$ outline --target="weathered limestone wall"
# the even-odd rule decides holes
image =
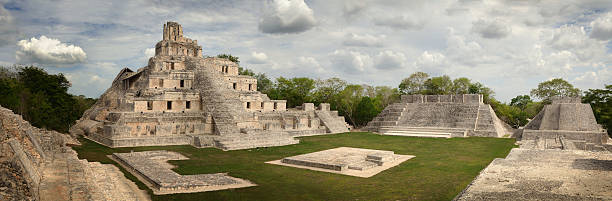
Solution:
[[[36,128],[8,109],[0,107],[0,177],[3,182],[14,183],[12,188],[5,190],[0,195],[0,200],[150,200],[149,196],[132,182],[126,178],[120,170],[112,165],[108,164],[93,163],[78,159],[76,152],[66,145],[78,145],[78,141],[68,135]],[[9,171],[12,178],[5,177]]]

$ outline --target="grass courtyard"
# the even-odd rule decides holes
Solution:
[[[114,164],[120,168],[128,178],[136,182],[141,189],[146,189],[154,200],[451,200],[460,192],[495,158],[504,158],[514,146],[514,139],[486,138],[475,137],[442,139],[376,135],[371,133],[352,133],[305,137],[300,138],[300,144],[278,147],[231,151],[223,151],[213,148],[199,149],[189,146],[140,147],[112,149],[82,138],[82,146],[74,147],[81,159]],[[254,187],[197,193],[154,196],[147,187],[106,156],[116,152],[145,151],[148,150],[166,150],[180,152],[191,160],[169,161],[178,167],[173,170],[182,175],[228,172],[232,176],[252,181],[258,185]],[[369,178],[362,178],[263,163],[291,156],[334,148],[342,146],[393,151],[397,154],[415,155],[416,157]]]

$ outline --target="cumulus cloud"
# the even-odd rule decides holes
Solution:
[[[380,26],[384,26],[396,29],[413,30],[418,30],[423,28],[424,24],[424,22],[412,16],[400,15],[401,16],[386,17],[380,16],[382,17],[377,17],[373,19],[374,24]]]
[[[87,57],[86,53],[78,46],[70,45],[63,43],[57,39],[49,38],[42,36],[38,39],[34,38],[34,37],[29,40],[21,40],[16,44],[19,48],[16,52],[16,58],[18,63],[27,63],[50,64],[72,64],[81,63],[85,61]]]
[[[590,23],[592,30],[590,36],[591,38],[595,38],[601,40],[608,40],[612,39],[612,12],[608,12]]]
[[[560,51],[565,50],[569,51],[577,55],[580,60],[585,61],[589,60],[599,55],[605,54],[606,48],[601,41],[598,41],[587,36],[584,27],[580,26],[572,25],[565,25],[553,30],[552,37],[547,43],[553,48]]]
[[[395,52],[390,50],[386,50],[381,52],[374,58],[375,65],[374,66],[379,69],[387,70],[396,69],[403,67],[406,60],[406,56],[403,53],[399,52]]]
[[[12,16],[9,11],[7,11],[1,4],[0,7],[0,47],[6,45],[13,44],[16,40],[17,33],[17,29]]]
[[[259,22],[259,28],[262,32],[274,34],[293,33],[298,33],[306,31],[310,29],[316,25],[316,20],[314,16],[313,11],[303,0],[275,0],[271,3],[267,4],[267,8]]]
[[[255,64],[263,64],[268,62],[268,57],[265,53],[261,52],[261,53],[256,52],[252,52],[251,57],[251,59],[249,61],[250,63]]]
[[[343,14],[346,17],[351,17],[356,15],[363,11],[366,7],[367,6],[366,1],[360,0],[361,1],[348,0],[346,1],[344,1]]]
[[[497,38],[503,38],[505,37],[512,32],[512,30],[510,26],[505,22],[498,19],[490,21],[486,21],[486,20],[481,19],[474,22],[473,21],[472,27],[472,31],[476,33],[477,33],[484,38],[496,39]]]
[[[384,35],[374,36],[369,34],[365,34],[361,35],[352,33],[350,33],[345,36],[344,42],[343,40],[343,45],[348,46],[352,46],[373,47],[378,47],[383,46],[383,40],[387,37]]]
[[[330,59],[333,69],[338,69],[346,73],[355,74],[360,73],[366,71],[367,68],[372,65],[372,59],[369,55],[354,51],[337,50],[330,54]]]
[[[325,71],[325,69],[323,69],[319,62],[314,58],[312,57],[308,57],[300,56],[298,59],[298,63],[301,68],[306,69],[312,70],[318,73],[326,72]]]
[[[424,71],[435,72],[440,72],[440,69],[444,67],[448,64],[447,61],[446,56],[440,53],[436,52],[432,52],[424,51],[421,55],[415,62],[415,66],[419,69]]]

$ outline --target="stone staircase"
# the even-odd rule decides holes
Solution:
[[[263,133],[244,134],[244,133],[227,136],[222,136],[214,140],[215,147],[219,148],[225,151],[230,150],[248,149],[252,148],[263,147],[269,147],[290,145],[299,143],[299,140],[295,139],[285,132],[279,131],[267,131]]]
[[[76,156],[76,151],[67,148],[65,153],[54,153],[53,159],[49,159],[43,171],[44,176],[39,189],[42,201],[67,200],[79,201],[98,200],[150,200],[146,192],[139,189],[136,184],[126,179],[123,174],[117,167],[107,164],[102,164],[98,162],[89,162],[86,160],[79,160]]]
[[[429,137],[440,138],[461,137],[466,137],[468,132],[466,129],[458,128],[451,128],[429,127],[416,127],[394,126],[388,126],[386,127],[381,127],[379,131],[384,135],[408,136],[411,137]]]
[[[479,107],[478,112],[478,116],[475,127],[474,131],[470,131],[470,136],[493,137],[501,137],[503,136],[498,136],[496,125],[496,117],[493,110],[492,109],[489,105],[480,104]]]
[[[398,122],[409,105],[405,103],[393,103],[388,106],[379,114],[371,121],[367,123],[366,130],[373,132],[379,132],[379,128],[385,126],[394,126],[398,125]]]
[[[328,132],[331,133],[340,133],[349,132],[348,128],[348,124],[345,122],[344,117],[338,116],[338,112],[337,111],[333,111],[315,110],[315,113],[317,117],[321,120],[322,124],[326,127]]]

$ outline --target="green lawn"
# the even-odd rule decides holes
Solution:
[[[152,196],[152,200],[451,200],[471,182],[479,172],[495,158],[504,158],[514,146],[515,139],[485,138],[476,137],[443,139],[377,135],[370,133],[347,133],[333,135],[302,137],[300,144],[279,147],[232,151],[223,151],[212,148],[199,149],[189,146],[141,147],[111,149],[82,138],[83,146],[73,147],[79,154],[79,158],[106,163],[115,163],[105,156],[115,152],[155,150],[166,150],[180,152],[191,159],[183,161],[170,161],[179,167],[174,170],[180,174],[194,174],[228,172],[232,176],[249,180],[259,185],[254,187],[199,193]],[[291,156],[329,149],[342,146],[393,151],[398,154],[415,155],[416,157],[369,178],[362,178],[269,164],[264,162]],[[141,189],[150,190],[123,169],[126,176],[137,183]]]

